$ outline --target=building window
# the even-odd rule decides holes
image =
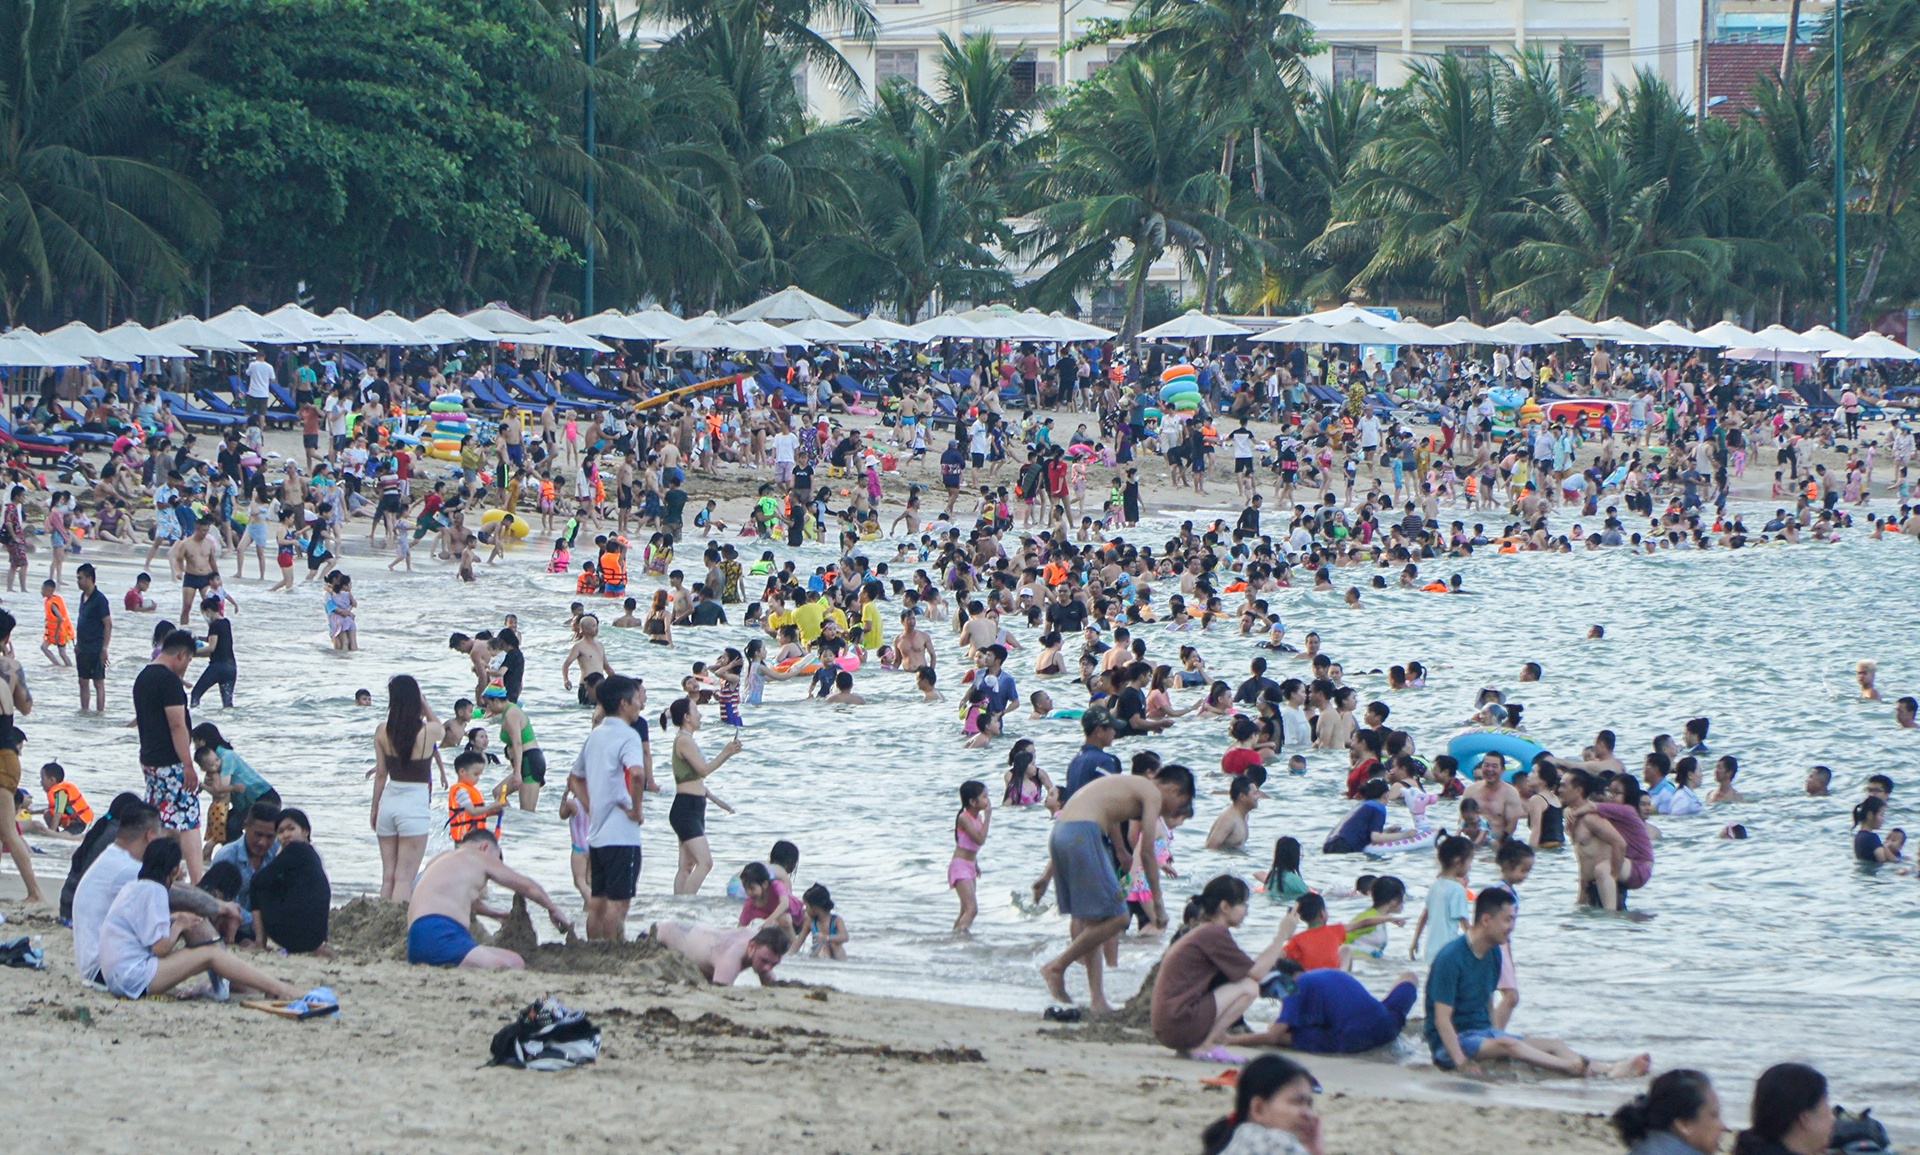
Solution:
[[[918,85],[918,63],[919,53],[917,49],[878,49],[876,53],[875,80],[876,87],[891,79],[898,79],[910,85]]]
[[[1085,61],[1086,76],[1089,80],[1116,60],[1121,50],[1113,47],[1108,47],[1103,56],[1091,58]]]
[[[1571,43],[1564,48],[1563,66],[1568,70],[1571,88],[1575,96],[1596,99],[1604,98],[1605,76],[1604,72],[1605,54],[1604,45],[1593,43]]]
[[[804,64],[792,72],[792,84],[799,101],[803,106],[808,105],[809,97],[808,70]]]
[[[1335,83],[1356,80],[1371,84],[1377,84],[1377,48],[1372,46],[1334,45],[1332,49],[1332,76]]]

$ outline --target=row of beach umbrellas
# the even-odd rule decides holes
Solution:
[[[20,328],[0,335],[0,366],[61,367],[98,361],[134,363],[150,358],[191,358],[204,351],[245,353],[263,346],[310,345],[431,347],[496,343],[612,353],[608,340],[654,341],[669,349],[752,352],[782,348],[889,342],[927,343],[944,339],[1070,342],[1108,339],[1115,332],[1055,313],[993,305],[942,314],[910,326],[875,315],[861,318],[791,285],[724,317],[714,312],[683,319],[657,306],[627,314],[612,309],[581,320],[534,319],[495,303],[460,315],[441,308],[410,320],[390,310],[365,319],[341,307],[323,316],[292,302],[262,315],[242,305],[205,320],[187,315],[150,329],[131,321],[100,332],[77,320],[43,334]],[[1618,317],[1595,322],[1567,312],[1535,323],[1515,317],[1485,327],[1463,318],[1433,326],[1348,305],[1255,327],[1266,319],[1216,317],[1195,310],[1139,334],[1152,342],[1244,337],[1253,342],[1310,344],[1533,347],[1583,341],[1631,346],[1715,349],[1728,358],[1811,364],[1826,359],[1920,361],[1919,353],[1877,332],[1850,337],[1821,325],[1800,333],[1776,324],[1754,333],[1726,320],[1696,332],[1668,319],[1644,328]]]
[[[1281,320],[1261,331],[1229,319],[1192,311],[1140,334],[1148,340],[1190,340],[1245,337],[1254,342],[1309,344],[1534,347],[1581,341],[1643,347],[1712,349],[1731,359],[1812,363],[1822,360],[1920,361],[1920,353],[1876,331],[1851,338],[1823,325],[1799,333],[1778,324],[1753,332],[1726,320],[1696,332],[1670,319],[1643,328],[1617,316],[1597,323],[1566,311],[1538,323],[1513,318],[1486,327],[1463,318],[1432,327],[1415,320],[1396,320],[1349,303],[1331,310]]]

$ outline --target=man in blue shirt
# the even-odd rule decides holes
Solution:
[[[256,873],[277,856],[280,844],[276,835],[279,813],[277,808],[269,803],[257,803],[248,813],[241,837],[221,847],[213,856],[212,865],[229,864],[238,871],[239,885],[232,897],[242,913],[239,937],[251,939],[253,932],[252,909],[250,887]]]
[[[1079,789],[1097,778],[1120,774],[1122,769],[1119,760],[1106,751],[1117,735],[1117,723],[1109,710],[1102,706],[1092,706],[1081,717],[1085,744],[1069,765],[1065,786],[1059,793],[1062,805]]]
[[[1517,1059],[1535,1066],[1577,1076],[1595,1075],[1611,1078],[1636,1078],[1646,1074],[1651,1058],[1645,1053],[1611,1064],[1596,1064],[1555,1038],[1513,1035],[1492,1025],[1492,1000],[1501,980],[1502,947],[1509,942],[1516,917],[1512,894],[1505,890],[1490,886],[1477,896],[1472,927],[1437,953],[1430,967],[1425,996],[1425,1039],[1438,1067],[1480,1075],[1479,1059]]]
[[[1006,647],[994,642],[978,651],[984,663],[983,672],[977,676],[976,685],[988,692],[987,708],[992,714],[1002,714],[1017,702],[1018,696],[1017,684],[1011,675],[1004,672],[1003,667],[1007,654]]]

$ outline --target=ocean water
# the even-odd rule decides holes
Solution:
[[[1657,872],[1627,917],[1575,911],[1572,852],[1544,852],[1526,885],[1515,947],[1523,996],[1513,1029],[1562,1036],[1590,1055],[1652,1050],[1657,1066],[1698,1065],[1732,1087],[1782,1058],[1814,1061],[1835,1081],[1837,1097],[1912,1127],[1920,1118],[1920,1066],[1910,1058],[1920,999],[1906,980],[1920,918],[1920,880],[1854,864],[1848,812],[1868,774],[1886,772],[1900,782],[1888,827],[1907,825],[1920,733],[1893,727],[1891,698],[1920,689],[1920,553],[1910,539],[1874,541],[1858,530],[1841,543],[1630,557],[1623,553],[1478,557],[1424,568],[1464,574],[1469,598],[1369,590],[1362,611],[1306,590],[1278,595],[1293,640],[1315,628],[1364,701],[1381,697],[1429,757],[1464,723],[1479,687],[1499,684],[1525,705],[1528,729],[1554,751],[1576,754],[1598,728],[1612,728],[1631,767],[1656,735],[1708,714],[1713,752],[1738,755],[1746,800],[1691,817],[1658,817]],[[1065,944],[1065,920],[1014,902],[1045,866],[1046,812],[998,808],[981,860],[980,914],[969,937],[948,934],[957,905],[944,880],[959,784],[980,777],[999,799],[1009,738],[983,750],[962,749],[956,710],[960,657],[950,629],[935,625],[946,706],[923,704],[905,675],[875,671],[857,679],[870,705],[836,708],[804,701],[804,682],[775,683],[747,717],[743,751],[710,781],[741,813],[708,812],[716,869],[700,897],[670,895],[675,852],[663,798],[650,798],[635,929],[661,916],[731,922],[725,879],[783,837],[800,845],[799,885],[828,884],[853,935],[845,965],[795,959],[782,973],[859,991],[1036,1011],[1047,1001],[1034,967]],[[573,578],[545,574],[531,545],[466,586],[424,557],[413,575],[386,571],[387,555],[348,558],[360,604],[360,653],[330,649],[318,582],[273,595],[252,579],[238,585],[239,708],[201,708],[289,802],[307,810],[339,897],[378,887],[379,857],[369,821],[371,741],[390,674],[417,676],[441,716],[472,686],[466,659],[446,648],[449,631],[499,627],[502,613],[519,614],[528,661],[524,704],[553,770],[540,814],[509,819],[507,858],[574,907],[565,824],[553,816],[561,780],[587,730],[588,714],[559,683]],[[1304,779],[1278,774],[1256,812],[1246,853],[1205,852],[1200,843],[1226,798],[1207,794],[1176,838],[1168,911],[1217,873],[1262,870],[1283,833],[1306,845],[1305,877],[1317,888],[1349,887],[1360,870],[1396,872],[1409,883],[1408,921],[1384,960],[1362,959],[1359,974],[1379,991],[1401,967],[1434,862],[1421,852],[1382,863],[1318,856],[1319,842],[1352,805],[1341,796],[1345,754],[1312,752]],[[116,610],[111,710],[105,720],[78,715],[71,681],[21,645],[40,706],[27,722],[29,767],[57,756],[97,806],[139,782],[128,690],[155,618],[118,611],[138,559],[95,557]],[[616,669],[645,676],[657,716],[689,664],[755,635],[738,626],[678,631],[671,650],[646,645],[637,631],[602,630]],[[1122,759],[1144,745],[1195,768],[1211,790],[1226,741],[1222,721],[1184,719],[1161,737],[1117,743]],[[1173,663],[1180,644],[1198,645],[1215,676],[1237,684],[1256,650],[1231,627],[1206,634],[1145,631],[1151,659]],[[1040,765],[1059,779],[1080,742],[1077,722],[1017,720],[1007,732],[1037,740]],[[1031,675],[1034,630],[1019,629],[1023,649],[1008,663],[1024,693],[1047,687],[1062,706],[1085,703],[1072,682]],[[1127,938],[1108,996],[1124,1000],[1160,952],[1157,942]],[[1428,688],[1390,694],[1381,668],[1414,659],[1429,667]],[[1885,705],[1858,701],[1851,670],[1859,658],[1877,659]],[[1834,767],[1834,797],[1805,798],[1802,780],[1814,762]],[[1281,912],[1257,901],[1242,941],[1261,944]],[[1163,515],[1132,536],[1156,547],[1179,523]],[[711,709],[702,741],[712,751],[726,738]],[[1498,877],[1488,852],[1472,868],[1475,886]],[[1539,684],[1516,685],[1525,660],[1545,665]],[[165,581],[154,592],[163,609],[177,609],[178,588]],[[1716,837],[1733,820],[1753,832],[1744,843]],[[1334,918],[1357,914],[1365,900],[1333,900]],[[659,778],[669,781],[665,736],[655,735]],[[808,567],[831,559],[812,546],[795,555]],[[1439,804],[1436,821],[1453,826],[1453,805]],[[381,705],[350,704],[363,686]],[[1274,659],[1281,678],[1304,664]],[[1428,1061],[1403,1042],[1402,1062]]]

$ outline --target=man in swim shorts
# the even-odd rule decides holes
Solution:
[[[210,586],[217,571],[216,544],[208,535],[212,519],[201,519],[195,524],[193,532],[173,546],[169,554],[175,578],[182,582],[182,607],[179,620],[183,622],[189,621],[192,608]]]
[[[710,927],[686,922],[663,921],[653,924],[647,935],[691,960],[712,983],[731,986],[743,971],[752,969],[764,987],[773,985],[773,971],[791,946],[791,937],[777,925],[755,923],[739,928]]]
[[[1163,817],[1190,815],[1195,787],[1191,770],[1170,764],[1150,778],[1129,775],[1101,777],[1081,787],[1061,810],[1048,842],[1059,911],[1070,916],[1072,940],[1065,952],[1039,969],[1052,997],[1057,1003],[1072,1003],[1064,981],[1070,965],[1083,959],[1088,975],[1090,1007],[1098,1014],[1109,1010],[1102,985],[1103,965],[1100,948],[1126,928],[1130,915],[1118,872],[1135,867],[1119,827],[1130,820],[1151,832]],[[1151,894],[1152,923],[1165,924],[1159,865],[1150,853],[1141,862]]]
[[[497,883],[545,909],[556,929],[564,933],[570,925],[563,912],[537,882],[505,866],[496,837],[483,826],[470,830],[455,848],[437,855],[424,866],[408,906],[407,956],[409,964],[484,969],[523,969],[526,961],[515,951],[477,945],[468,929],[470,917],[475,914],[504,920],[509,912],[488,907],[484,901],[488,882]]]

